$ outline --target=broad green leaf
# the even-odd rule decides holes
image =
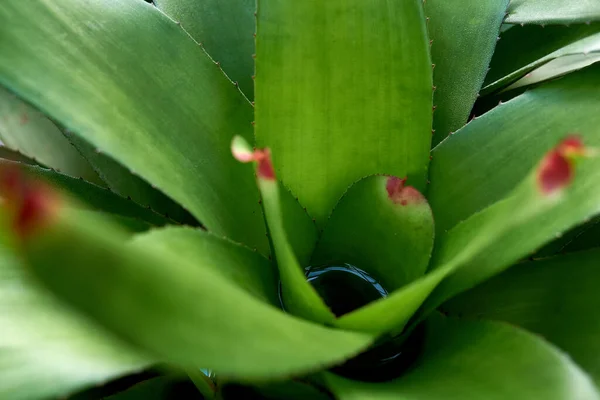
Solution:
[[[444,304],[443,309],[453,314],[458,314],[462,316],[502,320],[529,330],[540,335],[565,351],[585,370],[589,373],[596,383],[600,383],[600,345],[597,339],[600,332],[600,321],[594,317],[600,305],[597,282],[600,277],[600,249],[564,255],[544,260],[518,264],[490,280]]]
[[[102,181],[89,164],[64,136],[60,130],[47,118],[31,106],[21,100],[0,85],[0,140],[4,146],[30,157],[47,166],[63,173],[77,178],[81,177],[86,180],[102,185]]]
[[[597,235],[599,227],[600,216],[597,216],[561,235],[535,252],[531,259],[539,259],[549,257],[561,253],[565,253],[587,249],[600,246],[600,236]]]
[[[361,180],[350,187],[336,206],[321,235],[312,259],[312,265],[322,265],[334,263],[349,263],[367,272],[390,292],[411,282],[423,275],[427,267],[433,246],[434,232],[433,216],[425,198],[412,187],[404,186],[404,182],[397,178],[382,176],[372,176]]]
[[[437,234],[442,233],[474,213],[503,198],[518,184],[545,153],[561,139],[570,133],[579,133],[588,146],[600,146],[600,114],[596,112],[600,104],[600,66],[595,65],[576,73],[570,74],[562,79],[545,84],[493,109],[470,123],[436,147],[432,152],[433,159],[430,170],[431,183],[427,196],[435,217]]]
[[[506,90],[513,89],[546,80],[582,67],[587,65],[577,65],[577,61],[586,61],[590,63],[597,61],[600,50],[600,33],[598,29],[599,24],[595,24],[593,28],[597,31],[588,35],[581,34],[583,37],[554,51],[544,54],[528,63],[520,66],[517,70],[506,71],[506,75],[498,76],[498,79],[490,83],[482,89],[482,94],[484,95],[506,87]],[[515,53],[515,48],[511,47],[510,51]],[[518,29],[510,31],[518,33]],[[527,53],[528,49],[526,48],[522,51]],[[555,27],[551,32],[557,31]],[[534,40],[537,35],[533,35]],[[499,69],[503,71],[504,67]]]
[[[0,160],[0,167],[19,167],[27,175],[48,183],[94,210],[100,211],[118,216],[140,220],[148,222],[154,225],[162,226],[169,222],[166,218],[131,201],[119,196],[105,188],[97,186],[88,182],[55,172],[41,167],[22,164],[10,161]]]
[[[518,24],[524,24],[531,23],[542,24],[575,23],[595,21],[600,20],[600,3],[596,0],[580,0],[576,1],[568,0],[511,0],[508,10],[507,23]]]
[[[432,75],[421,0],[387,1],[340,0],[324,1],[317,0],[291,1],[259,1],[256,47],[255,132],[258,146],[272,148],[275,168],[279,177],[322,228],[328,216],[343,193],[354,182],[368,175],[379,173],[410,177],[418,189],[424,188],[431,139]]]
[[[129,171],[111,158],[95,150],[86,142],[71,132],[65,130],[64,134],[71,142],[86,158],[110,189],[123,197],[128,198],[145,207],[149,207],[153,210],[174,220],[192,225],[196,225],[199,223],[187,211],[139,177],[134,175]]]
[[[173,251],[137,243],[125,244],[126,235],[102,219],[72,218],[67,208],[60,208],[44,227],[25,240],[20,247],[31,271],[62,300],[121,338],[150,352],[163,361],[183,366],[207,368],[224,377],[249,379],[286,376],[290,374],[306,372],[339,362],[355,354],[369,345],[372,338],[366,335],[330,329],[296,318],[260,301],[207,265],[215,262],[207,259],[201,263],[184,260]]]
[[[0,399],[24,400],[62,397],[85,387],[102,383],[125,374],[136,372],[149,364],[150,360],[109,335],[98,327],[71,311],[31,280],[26,268],[7,245],[3,236],[0,245],[0,324],[1,328],[0,341]]]
[[[484,87],[552,53],[600,31],[600,23],[594,23],[589,25],[583,24],[567,26],[561,25],[553,25],[544,27],[537,25],[506,25],[516,28],[511,30],[505,30],[501,33],[501,37],[496,46],[490,65],[490,69],[485,79]]]
[[[272,243],[281,282],[281,296],[283,304],[288,311],[300,317],[324,324],[329,324],[333,322],[334,316],[317,292],[306,279],[304,270],[300,264],[289,241],[283,219],[282,205],[280,199],[280,183],[275,179],[267,179],[259,176],[257,180],[262,197],[267,224]]]
[[[233,82],[238,82],[241,90],[249,99],[253,99],[254,87],[252,77],[254,73],[254,61],[252,57],[254,53],[254,43],[256,0],[236,0],[224,2],[217,0],[154,0],[154,4],[167,15],[179,22],[183,27],[210,55],[223,69]]]
[[[182,227],[166,227],[166,228],[154,230],[146,234],[139,235],[134,238],[134,243],[138,246],[150,249],[155,248],[167,253],[171,253],[179,259],[193,264],[204,265],[208,268],[213,268],[213,272],[230,281],[254,296],[275,306],[279,306],[279,301],[277,288],[278,278],[275,269],[267,259],[247,248],[224,238],[220,238],[208,232],[197,229]]]
[[[177,24],[151,5],[141,1],[119,0],[65,0],[61,2],[4,0],[0,9],[0,83],[24,98],[58,121],[64,127],[78,135],[186,208],[211,231],[231,238],[268,254],[268,244],[251,167],[240,165],[229,156],[229,146],[232,136],[238,134],[251,138],[252,107],[202,49]]]
[[[325,375],[326,381],[338,400],[418,400],[422,399],[433,400],[529,400],[534,399],[557,400],[594,400],[600,397],[590,378],[565,355],[542,339],[512,326],[492,321],[469,321],[436,316],[428,321],[424,350],[411,369],[393,381],[378,383],[369,383],[349,380],[330,374]]]
[[[449,298],[503,271],[511,265],[559,235],[600,213],[600,186],[596,184],[600,178],[600,158],[596,157],[581,161],[575,170],[573,181],[561,190],[550,195],[541,193],[537,180],[539,166],[507,197],[464,221],[448,232],[436,238],[436,246],[430,268],[443,270],[450,269],[450,275],[439,285],[428,299],[424,307],[426,312],[436,307]]]
[[[476,0],[463,0],[459,2],[443,0],[429,0],[424,2],[425,14],[428,18],[429,39],[431,40],[431,58],[435,67],[433,71],[433,81],[435,88],[433,102],[435,109],[433,116],[433,144],[437,144],[452,132],[462,127],[466,122],[477,97],[493,54],[509,0],[486,1]]]

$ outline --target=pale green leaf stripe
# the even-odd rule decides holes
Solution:
[[[254,74],[254,44],[256,0],[230,0],[225,2],[218,0],[154,0],[154,4],[162,11],[175,20],[181,23],[184,29],[198,42],[204,47],[214,61],[218,62],[232,81],[237,82],[243,93],[251,100],[254,95],[254,84],[252,78]]]
[[[51,121],[38,111],[21,100],[0,85],[0,141],[8,148],[19,152],[28,157],[32,158],[48,167],[77,178],[81,177],[86,180],[103,186],[102,180],[77,150],[69,142],[58,128]]]
[[[251,167],[239,164],[231,157],[229,147],[232,137],[237,134],[251,138],[252,107],[201,48],[174,22],[151,5],[141,1],[117,0],[66,0],[58,2],[43,0],[4,0],[0,9],[0,82],[50,115],[68,129],[77,134],[185,207],[208,228],[218,234],[227,236],[267,254],[268,244]]]
[[[417,360],[414,367],[395,380],[381,383],[369,383],[348,380],[331,374],[324,375],[326,381],[338,400],[498,400],[530,400],[534,399],[555,400],[594,400],[600,397],[590,378],[565,355],[542,339],[519,329],[502,323],[486,321],[467,321],[445,317],[435,316],[427,322],[424,352]]]
[[[102,384],[107,381],[129,373],[137,372],[149,365],[149,359],[134,351],[65,307],[52,296],[33,282],[26,273],[26,267],[21,264],[2,239],[0,246],[0,347],[0,399],[25,400],[62,397],[90,385]]]
[[[520,24],[534,23],[539,24],[577,23],[595,21],[600,20],[600,2],[595,0],[511,0],[508,10],[507,23]]]
[[[207,368],[224,377],[250,379],[282,377],[307,372],[340,362],[356,354],[372,342],[371,336],[327,328],[296,318],[257,299],[215,270],[212,259],[184,261],[174,251],[134,242],[126,246],[124,234],[104,220],[87,217],[72,218],[68,209],[62,209],[53,224],[22,246],[29,270],[64,301],[121,338],[154,354],[161,360],[187,367]]]
[[[306,0],[302,1],[262,0],[258,2],[258,18],[256,48],[255,114],[256,120],[255,132],[258,146],[272,148],[273,160],[278,176],[321,227],[343,193],[355,181],[365,176],[378,173],[412,177],[417,188],[424,188],[431,137],[432,77],[421,0],[388,1],[384,0]]]
[[[281,299],[286,310],[299,317],[323,324],[331,324],[335,318],[331,311],[317,292],[306,279],[303,266],[299,262],[288,236],[284,222],[284,216],[280,193],[280,183],[274,179],[266,179],[259,177],[257,181],[262,197],[267,225],[272,239],[272,243],[281,282]]]
[[[501,25],[505,15],[508,0],[485,1],[477,0],[464,0],[459,2],[443,0],[427,0],[424,4],[428,25],[432,61],[435,65],[433,72],[433,80],[435,88],[433,103],[436,108],[433,115],[434,145],[440,142],[449,134],[462,127],[467,120],[482,84],[495,48]]]
[[[557,68],[557,63],[562,63],[573,64],[573,56],[578,59],[586,60],[591,63],[598,61],[598,57],[600,53],[600,33],[595,33],[574,42],[527,64],[489,84],[482,89],[482,95],[488,94],[507,86],[510,89],[535,83],[557,76],[565,72],[565,71],[555,71],[551,73],[543,69],[550,67],[552,70]],[[575,70],[584,66],[571,65],[565,69],[568,72]],[[536,73],[536,69],[543,71]]]
[[[471,317],[502,320],[522,327],[540,335],[565,351],[595,380],[596,384],[600,384],[600,344],[597,339],[600,334],[600,320],[595,317],[600,306],[600,296],[598,296],[598,282],[600,278],[600,249],[559,256],[545,260],[518,264],[499,275],[443,305],[443,310],[466,317]]]
[[[433,149],[428,198],[435,217],[437,235],[449,229],[472,214],[505,197],[525,176],[544,154],[560,140],[570,133],[579,133],[588,146],[600,146],[600,115],[597,111],[600,104],[600,66],[595,65],[556,81],[545,84],[497,107],[473,121]]]

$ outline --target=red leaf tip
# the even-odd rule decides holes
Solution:
[[[388,196],[395,204],[399,204],[403,206],[414,204],[419,204],[425,202],[425,198],[418,190],[411,186],[405,186],[407,178],[400,178],[393,176],[387,178],[386,187]]]
[[[542,160],[538,171],[537,178],[539,187],[542,193],[546,195],[550,195],[562,189],[570,184],[574,177],[574,163],[578,158],[592,154],[585,146],[581,138],[575,135],[570,135],[559,143],[556,147],[548,152]]]
[[[17,235],[24,239],[45,226],[54,218],[59,204],[59,200],[57,194],[44,184],[26,178],[18,167],[11,166],[9,167],[4,167],[0,169],[0,194],[4,201],[5,206],[11,219],[12,227]]]
[[[271,180],[275,180],[275,174],[271,159],[270,150],[267,148],[263,149],[258,149],[254,151],[254,159],[258,162],[257,173],[258,177],[264,179]]]

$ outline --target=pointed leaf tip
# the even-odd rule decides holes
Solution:
[[[400,178],[393,176],[387,178],[386,187],[388,197],[396,204],[400,204],[404,206],[412,204],[419,204],[424,202],[425,198],[418,190],[411,186],[405,186],[407,178]]]
[[[253,150],[245,139],[239,136],[235,136],[232,142],[231,148],[233,156],[239,161],[245,163],[253,161],[257,162],[257,176],[262,179],[273,180],[275,179],[275,174],[271,160],[270,151],[268,148]]]
[[[31,180],[26,177],[18,167],[12,166],[0,168],[0,194],[4,201],[13,228],[16,234],[22,238],[26,238],[48,224],[55,217],[59,202],[58,194],[45,185],[40,182]]]
[[[550,195],[555,193],[567,186],[572,182],[574,175],[574,163],[578,158],[592,155],[592,151],[584,146],[582,139],[576,135],[570,135],[562,141],[553,149],[548,152],[542,161],[538,171],[538,184],[542,193],[546,195]]]

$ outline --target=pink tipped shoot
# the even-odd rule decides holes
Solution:
[[[51,189],[42,183],[28,179],[24,176],[19,168],[11,166],[0,169],[0,194],[4,200],[4,204],[10,216],[14,232],[20,237],[24,239],[45,226],[55,217],[59,202],[58,195]]]
[[[582,140],[579,136],[571,135],[562,141],[554,148],[548,152],[542,160],[537,175],[538,184],[540,189],[543,194],[548,195],[555,193],[569,185],[572,181],[574,177],[574,167],[575,161],[579,158],[592,155],[591,150],[585,147]]]
[[[418,190],[411,186],[405,186],[406,178],[402,179],[391,175],[387,180],[386,185],[388,196],[395,204],[399,204],[403,206],[422,203],[426,201],[423,195]]]
[[[276,178],[271,160],[270,152],[269,148],[253,150],[247,142],[246,140],[239,136],[237,136],[233,139],[231,147],[232,153],[237,160],[244,163],[251,162],[257,162],[257,176],[262,179],[273,180]]]

